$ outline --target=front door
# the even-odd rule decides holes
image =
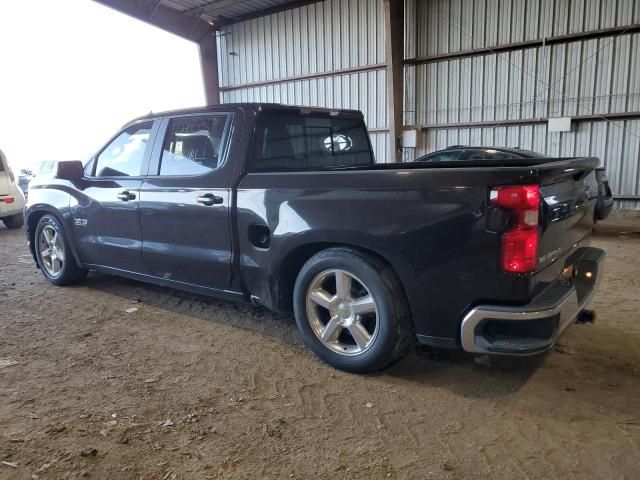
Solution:
[[[175,282],[216,290],[229,289],[231,268],[230,197],[231,162],[225,162],[225,155],[232,118],[228,113],[213,114],[181,116],[164,120],[160,130],[163,139],[154,152],[149,172],[140,189],[140,214],[143,242],[143,257],[152,275]]]
[[[78,240],[78,248],[81,261],[86,264],[104,266],[126,271],[140,273],[149,273],[142,258],[142,235],[139,216],[139,195],[143,177],[141,173],[147,169],[151,149],[153,122],[144,122],[130,126],[117,135],[95,158],[89,165],[83,182],[84,186],[77,200],[78,204],[72,207],[75,235]]]

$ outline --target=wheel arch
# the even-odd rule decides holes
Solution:
[[[293,310],[293,290],[298,275],[304,264],[317,253],[332,248],[343,248],[358,253],[366,259],[375,263],[381,268],[388,269],[395,277],[402,290],[403,295],[408,306],[406,291],[399,273],[389,260],[379,253],[372,249],[359,245],[336,242],[320,242],[306,243],[298,246],[287,253],[280,263],[275,281],[273,296],[276,304],[274,309],[284,312],[289,312]]]
[[[74,238],[72,234],[72,230],[66,221],[63,215],[55,209],[47,206],[41,206],[43,207],[29,209],[26,214],[25,223],[29,249],[39,269],[40,267],[35,250],[35,237],[37,226],[41,219],[47,214],[56,218],[62,226],[65,231],[66,239],[71,249],[74,258],[77,264],[81,265],[77,251]]]

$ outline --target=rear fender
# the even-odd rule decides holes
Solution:
[[[290,279],[289,274],[296,275],[303,263],[316,253],[329,248],[338,247],[351,248],[358,251],[374,255],[387,263],[394,272],[403,286],[408,267],[404,258],[395,256],[381,248],[379,237],[355,231],[326,229],[314,229],[299,233],[295,235],[277,236],[273,238],[270,250],[272,262],[269,275],[264,283],[252,282],[252,292],[255,296],[265,300],[265,304],[276,310],[282,310],[282,305],[287,303],[282,294],[290,289],[285,285]],[[295,266],[297,272],[287,272],[291,265]],[[300,256],[297,260],[292,261],[292,256]]]

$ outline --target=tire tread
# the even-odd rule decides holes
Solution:
[[[62,274],[57,277],[50,277],[40,265],[41,271],[46,279],[51,283],[58,286],[65,286],[74,284],[84,280],[87,274],[87,270],[82,268],[77,264],[72,252],[62,223],[53,214],[45,214],[39,221],[36,228],[34,239],[36,251],[38,253],[37,244],[40,233],[44,226],[52,223],[61,235],[65,249],[66,259],[64,263]],[[41,261],[39,253],[37,255],[39,265]]]
[[[397,331],[395,333],[396,339],[394,347],[390,353],[364,365],[350,365],[343,359],[339,359],[334,363],[329,362],[332,366],[355,373],[365,373],[379,371],[393,364],[403,357],[415,345],[415,332],[404,291],[398,278],[389,265],[376,257],[365,252],[346,247],[334,247],[319,252],[313,256],[304,264],[299,273],[298,279],[306,272],[317,264],[337,255],[355,262],[361,262],[378,272],[379,276],[387,290],[391,293],[391,301],[396,314]],[[299,312],[296,312],[296,320],[307,345],[311,346],[304,331],[300,326]],[[294,292],[294,304],[296,304],[296,296],[300,294],[297,280]]]

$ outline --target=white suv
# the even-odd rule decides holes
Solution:
[[[21,228],[24,223],[24,215],[25,199],[21,190],[15,182],[15,178],[8,164],[4,154],[0,149],[0,220],[9,228]]]

